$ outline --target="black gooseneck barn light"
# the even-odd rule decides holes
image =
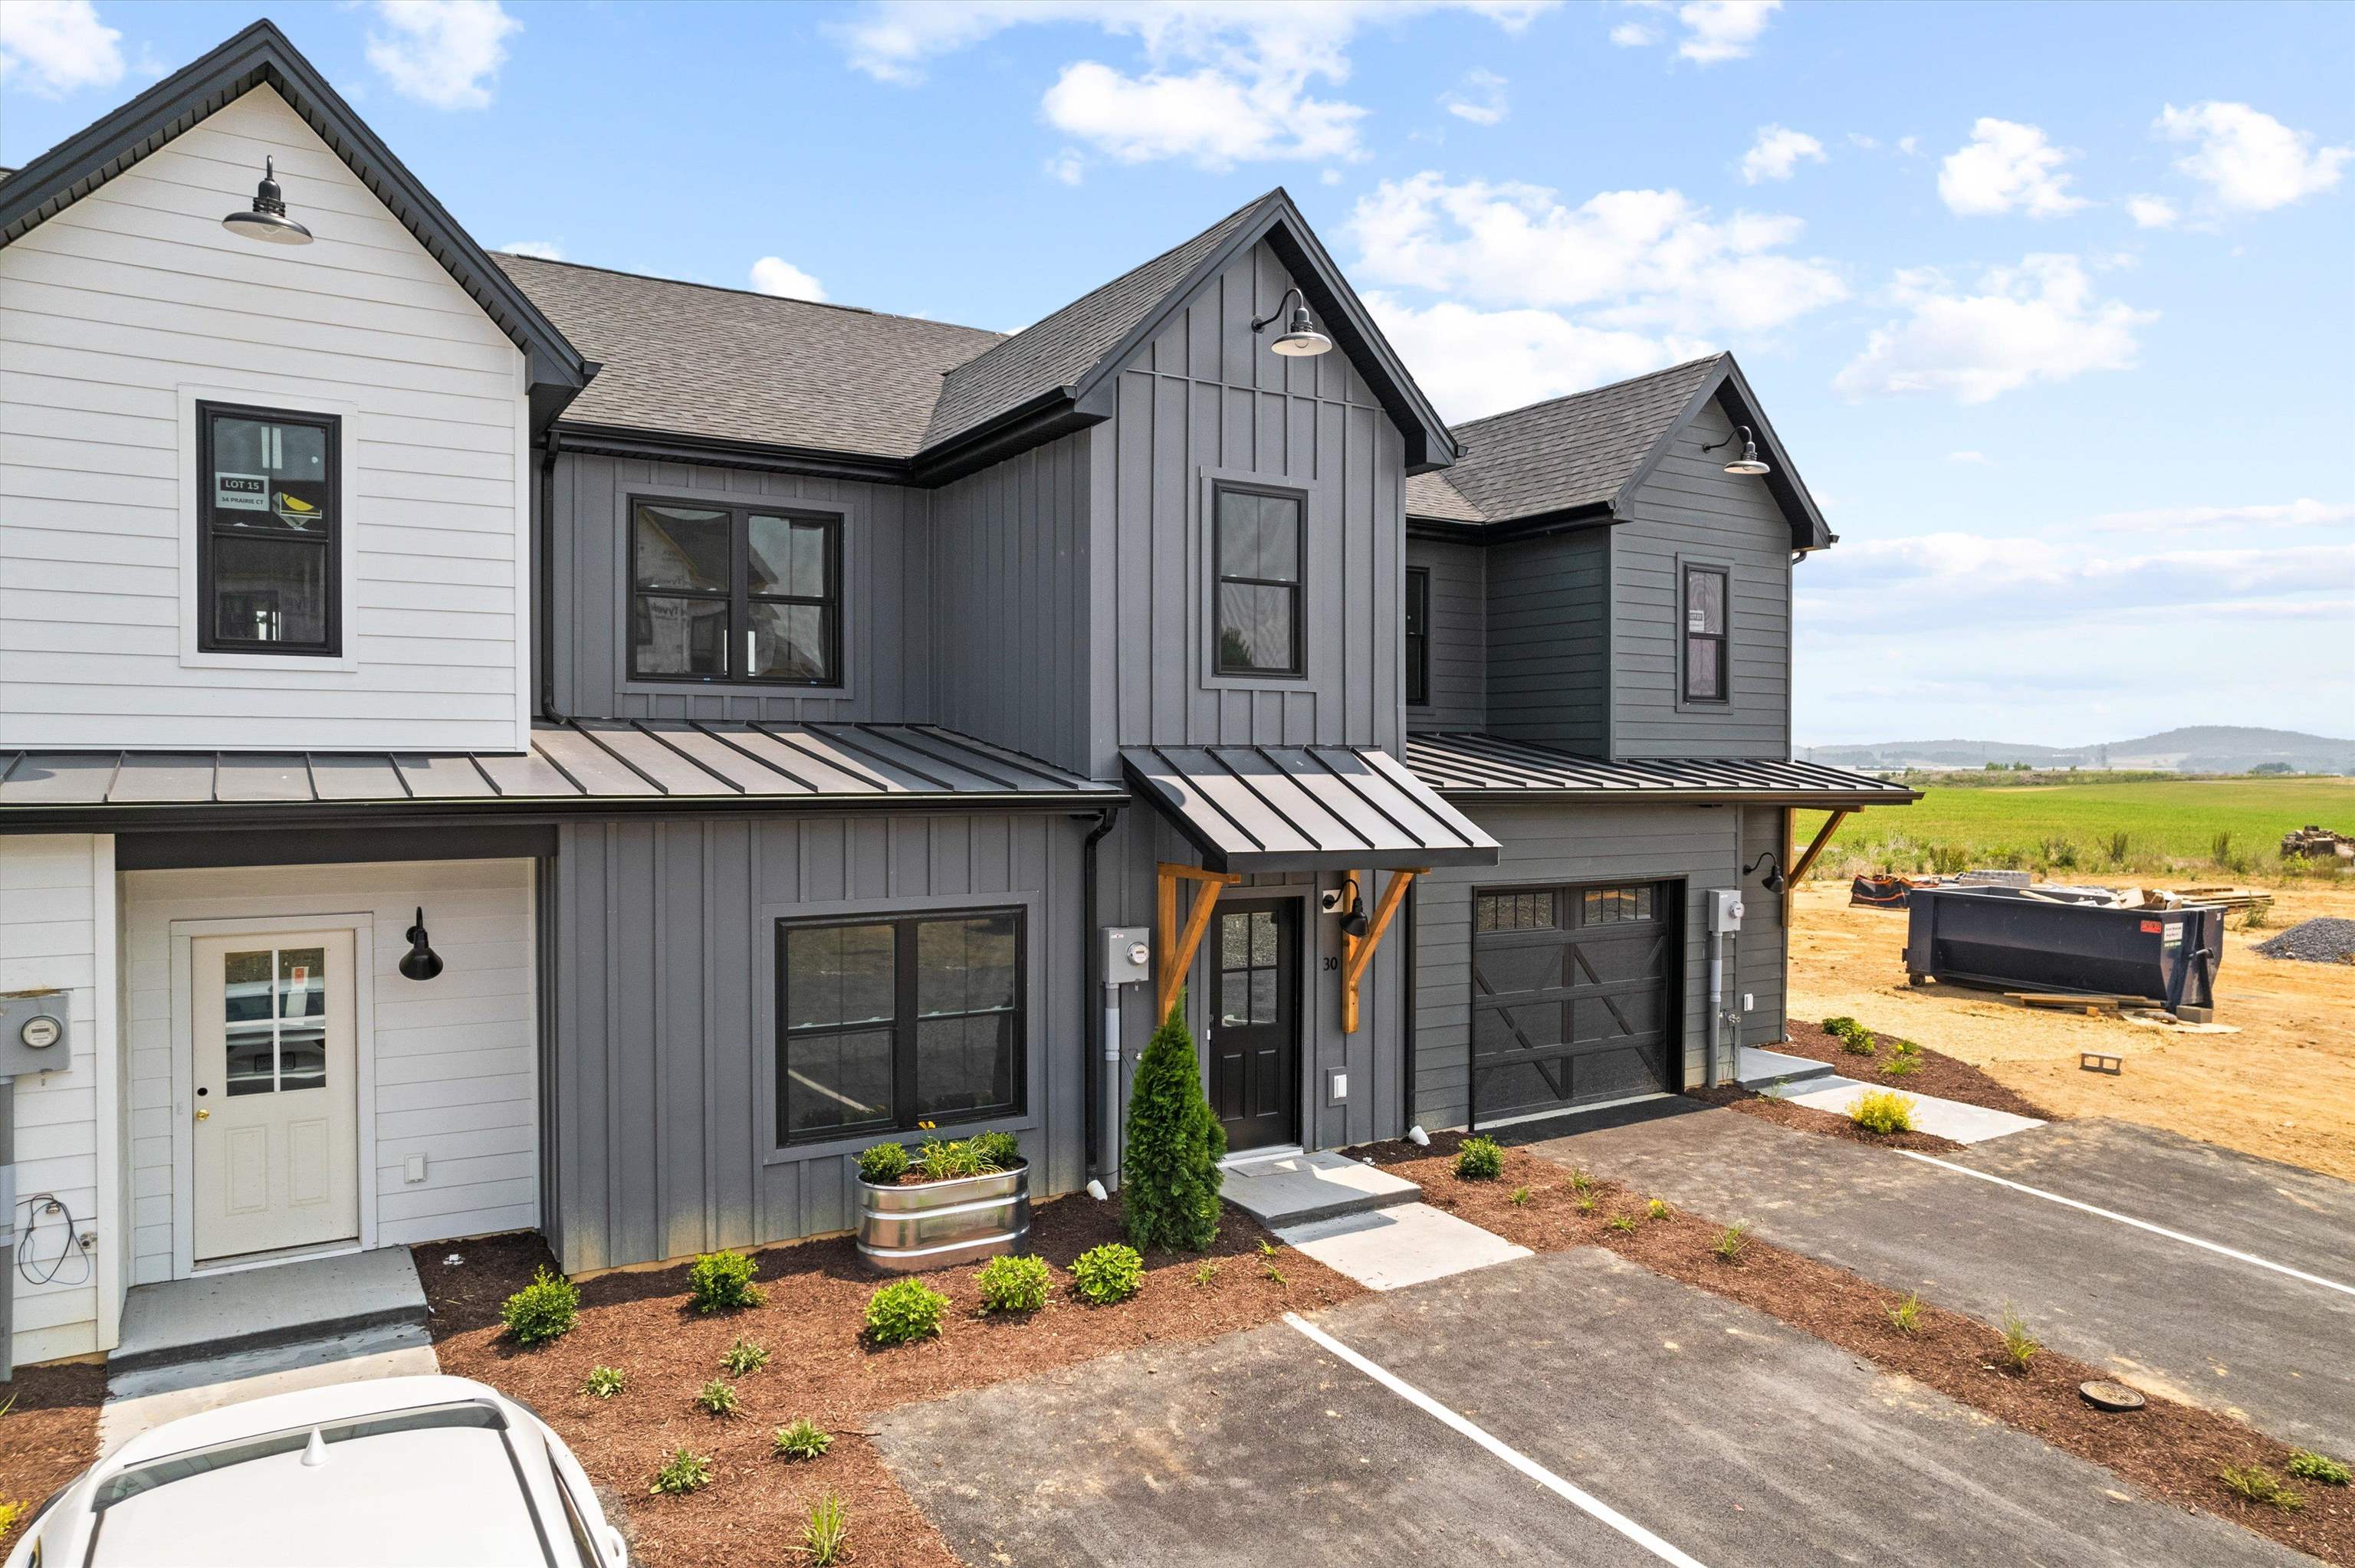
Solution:
[[[1317,329],[1299,288],[1295,286],[1287,290],[1275,313],[1252,321],[1252,329],[1256,334],[1284,315],[1284,301],[1292,301],[1294,305],[1286,329],[1271,343],[1272,352],[1287,356],[1313,356],[1327,353],[1334,346],[1331,338]]]
[[[1722,440],[1702,447],[1703,452],[1710,452],[1732,445],[1738,437],[1743,448],[1741,456],[1726,462],[1722,471],[1729,474],[1749,476],[1764,475],[1772,471],[1770,465],[1760,457],[1751,428],[1745,425],[1736,427],[1735,431]]]
[[[443,971],[444,960],[430,948],[421,906],[416,909],[415,922],[404,934],[411,948],[398,963],[399,973],[414,982],[431,980]]]
[[[1362,941],[1369,930],[1369,921],[1364,908],[1359,883],[1355,875],[1351,874],[1347,880],[1346,890],[1349,898],[1349,906],[1340,920],[1340,928],[1345,935]]]
[[[1746,876],[1756,873],[1762,864],[1770,866],[1762,880],[1762,885],[1769,894],[1781,894],[1787,883],[1780,868],[1778,858],[1773,850],[1764,852],[1744,869],[1742,874]]]
[[[235,211],[222,218],[223,227],[232,233],[253,240],[282,245],[305,245],[313,242],[313,234],[303,225],[287,217],[282,190],[274,178],[274,158],[265,158],[265,175],[259,184],[250,210]]]

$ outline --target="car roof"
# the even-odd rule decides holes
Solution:
[[[104,1457],[101,1474],[133,1467],[162,1457],[282,1430],[428,1406],[471,1401],[488,1403],[504,1413],[508,1403],[486,1383],[442,1374],[347,1382],[254,1399],[177,1418],[133,1437]]]

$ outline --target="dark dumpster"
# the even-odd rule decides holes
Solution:
[[[2205,1022],[2213,1015],[2213,979],[2222,953],[2223,909],[2200,906],[2158,910],[2100,906],[2048,898],[2031,888],[1911,889],[1906,960],[1911,978],[2012,989],[2144,998],[2188,1022]]]

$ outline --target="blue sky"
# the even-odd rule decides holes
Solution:
[[[17,164],[261,15],[271,13],[482,243],[544,248],[569,260],[1012,329],[1281,183],[1291,190],[1447,416],[1466,418],[1729,346],[1844,542],[1799,568],[1796,731],[1802,744],[1964,736],[2063,744],[2121,737],[2181,723],[2247,723],[2355,734],[2355,13],[2348,5],[2118,5],[1020,4],[645,5],[496,0],[281,6],[14,0],[0,11],[0,163]]]

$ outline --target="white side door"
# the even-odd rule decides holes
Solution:
[[[191,943],[193,1075],[193,1255],[198,1266],[249,1255],[357,1240],[358,1234],[357,1052],[353,932],[345,929],[194,938]]]

